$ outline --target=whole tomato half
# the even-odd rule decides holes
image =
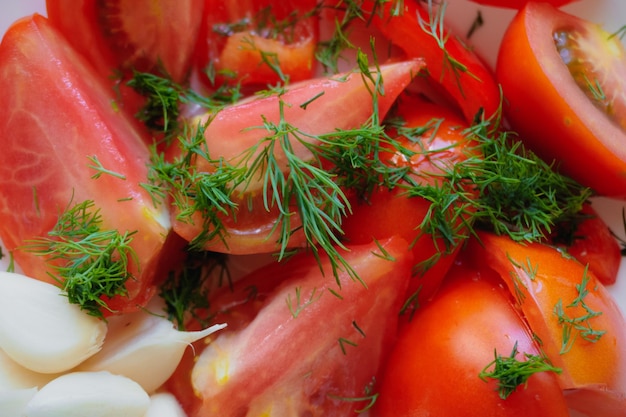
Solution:
[[[479,377],[495,356],[514,357],[521,362],[529,355],[540,356],[540,347],[510,301],[510,292],[501,286],[498,277],[485,268],[477,269],[456,263],[448,275],[444,286],[431,302],[417,312],[412,321],[402,328],[383,376],[375,415],[381,417],[438,416],[470,417],[475,416],[509,417],[536,416],[569,416],[564,398],[554,372],[536,372],[504,398],[499,395],[497,380]]]
[[[504,91],[505,115],[511,125],[537,154],[549,161],[555,161],[560,170],[602,195],[626,198],[626,135],[624,131],[626,108],[624,93],[626,89],[626,53],[619,40],[596,25],[559,10],[546,3],[531,2],[514,17],[503,38],[496,66],[496,76]]]

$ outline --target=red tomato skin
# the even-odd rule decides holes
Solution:
[[[424,31],[420,25],[420,19],[427,24],[430,20],[428,11],[418,1],[404,1],[402,13],[395,15],[392,9],[396,7],[394,2],[387,2],[376,7],[382,7],[382,14],[378,11],[371,16],[373,23],[385,36],[402,49],[408,57],[415,58],[420,57],[424,59],[431,79],[442,86],[461,110],[467,122],[471,124],[481,111],[486,119],[495,114],[499,109],[501,98],[499,87],[492,72],[483,62],[462,40],[446,29],[445,52],[434,37]],[[464,72],[457,73],[449,68],[450,63],[444,52],[468,69]],[[370,10],[375,6],[368,0],[365,7]]]
[[[235,322],[235,329],[223,331],[212,340],[196,358],[186,363],[195,369],[179,368],[168,385],[181,401],[190,417],[262,416],[270,410],[275,417],[299,415],[316,416],[347,416],[367,404],[368,400],[353,402],[345,399],[366,397],[365,390],[375,379],[395,338],[402,297],[409,279],[412,261],[407,242],[396,237],[379,242],[394,261],[380,258],[380,248],[374,243],[352,246],[344,255],[367,285],[351,279],[344,273],[340,273],[341,289],[337,285],[325,256],[321,258],[325,274],[321,274],[317,261],[307,252],[282,263],[274,264],[254,272],[235,285],[233,294],[239,294],[240,302],[236,303],[230,295],[224,300],[216,293],[214,309],[225,309],[215,317],[215,322]],[[295,318],[287,304],[296,301],[296,288],[301,294],[301,306],[313,295],[313,302],[304,306]],[[220,378],[216,367],[229,363],[228,372]],[[249,288],[258,284],[263,288],[251,298]],[[356,346],[346,344],[342,352],[341,338],[354,342]],[[242,325],[240,315],[252,318],[248,324]],[[277,286],[267,289],[266,278]]]
[[[521,9],[526,6],[530,2],[535,0],[469,0],[475,3],[492,6],[515,9]],[[544,2],[550,4],[555,7],[560,7],[574,2],[578,0],[544,0]]]
[[[597,279],[593,273],[571,256],[565,256],[556,248],[540,243],[521,244],[505,237],[481,232],[476,240],[471,240],[467,248],[468,258],[487,265],[498,273],[516,299],[517,304],[533,332],[542,342],[542,349],[554,365],[562,369],[558,379],[563,389],[572,389],[593,387],[626,395],[626,324],[622,314],[605,287]],[[600,339],[593,341],[585,338],[575,329],[571,330],[568,349],[563,350],[566,321],[562,317],[579,320],[583,327],[604,332]],[[600,313],[583,321],[590,311]],[[561,304],[563,313],[557,314],[557,304]],[[581,297],[586,307],[574,301]],[[585,287],[580,289],[584,276],[587,280]]]
[[[316,43],[318,38],[316,13],[306,18],[302,16],[312,11],[316,5],[316,0],[253,0],[239,1],[205,0],[205,12],[201,26],[195,55],[197,69],[200,74],[206,75],[207,70],[213,73],[214,80],[206,76],[200,77],[210,89],[224,84],[239,84],[249,89],[261,88],[281,82],[280,74],[264,61],[268,60],[280,68],[280,72],[292,82],[304,80],[313,76]],[[295,17],[297,22],[293,27],[289,26],[276,36],[266,32],[272,30],[273,21],[281,22]],[[246,21],[244,28],[234,30],[230,29],[218,34],[217,29],[241,24]],[[264,59],[263,54],[268,54]]]
[[[458,249],[448,250],[444,239],[423,232],[420,227],[430,209],[430,202],[423,198],[407,196],[402,188],[391,189],[376,189],[365,201],[358,199],[352,204],[352,212],[344,220],[342,224],[345,240],[353,243],[365,243],[373,239],[379,239],[397,235],[404,237],[411,245],[415,263],[415,276],[410,283],[407,296],[412,297],[417,306],[424,304],[434,295],[455,258],[461,245],[459,241]],[[380,157],[390,165],[411,165],[417,180],[423,182],[433,181],[432,176],[441,171],[441,166],[448,167],[465,160],[476,152],[473,149],[476,144],[465,136],[463,132],[468,126],[462,117],[446,107],[428,102],[408,94],[402,94],[397,101],[393,116],[401,118],[404,122],[404,127],[415,128],[426,127],[436,122],[437,127],[424,133],[418,143],[411,143],[407,138],[400,136],[394,131],[388,132],[409,149],[413,149],[421,156],[409,161],[398,160],[394,152],[385,153]],[[463,236],[463,231],[459,229],[458,234]],[[437,259],[436,263],[432,264],[432,259]]]
[[[626,197],[626,149],[623,145],[626,141],[625,133],[590,101],[576,83],[563,62],[554,44],[553,32],[558,29],[575,29],[583,33],[590,30],[591,24],[542,2],[530,2],[512,21],[503,38],[496,65],[496,77],[503,89],[505,115],[513,128],[533,151],[548,161],[555,161],[561,171],[603,195],[615,197]]]
[[[549,242],[564,250],[584,265],[588,265],[590,270],[594,273],[600,282],[605,285],[611,285],[616,282],[622,258],[620,245],[607,224],[597,213],[594,209],[592,205],[586,205],[582,210],[590,216],[579,224],[573,232],[574,238],[572,244],[564,243],[556,235],[551,238]]]
[[[516,342],[519,353],[540,354],[531,333],[511,304],[509,293],[489,270],[480,270],[456,263],[451,269],[442,288],[430,303],[417,312],[412,321],[402,327],[384,373],[374,415],[381,417],[451,416],[460,417],[487,416],[493,417],[538,416],[569,416],[563,395],[554,374],[550,372],[537,373],[530,377],[527,386],[520,386],[505,400],[498,396],[495,380],[484,382],[478,375],[494,358],[494,352],[503,356],[510,356]]]
[[[152,285],[161,251],[168,233],[168,215],[164,209],[154,207],[150,197],[139,185],[147,180],[148,149],[129,121],[111,105],[111,96],[105,86],[83,59],[75,53],[62,36],[40,14],[17,21],[8,31],[0,45],[0,87],[3,91],[0,124],[3,132],[0,159],[0,236],[20,267],[28,276],[55,283],[49,274],[54,272],[44,258],[22,248],[31,238],[46,237],[69,204],[92,200],[101,211],[104,230],[113,228],[123,232],[136,230],[132,245],[137,255],[140,266],[133,263],[131,270],[135,277],[127,282],[128,296],[109,300],[109,307],[120,312],[135,310],[146,303],[155,290]],[[98,180],[90,178],[96,173],[88,156],[96,156],[103,166],[125,176],[123,180],[110,175],[103,175]]]
[[[312,135],[308,140],[315,142],[315,136],[332,132],[336,129],[351,129],[359,127],[369,119],[373,111],[373,97],[358,73],[350,73],[345,80],[339,81],[342,76],[314,79],[292,84],[280,98],[284,103],[284,120],[304,133]],[[244,151],[253,147],[268,135],[263,118],[278,126],[281,120],[279,98],[274,95],[267,97],[245,100],[222,110],[215,115],[208,114],[199,120],[203,124],[209,117],[213,117],[203,133],[212,158],[221,158],[234,164]],[[266,253],[278,250],[278,230],[271,233],[277,220],[277,209],[267,211],[262,206],[262,183],[260,182],[249,185],[243,194],[241,207],[235,218],[225,218],[228,234],[223,241],[219,238],[206,242],[204,249],[234,254]],[[395,100],[422,68],[423,62],[418,59],[380,66],[380,71],[385,83],[385,94],[377,96],[379,116],[384,118]],[[198,217],[193,223],[176,219],[177,211],[173,209],[172,220],[174,230],[188,241],[193,239],[202,231],[202,220]],[[301,159],[309,161],[312,157],[310,150],[296,140],[290,140],[294,151]],[[290,238],[290,247],[302,247],[307,244],[304,234],[298,230]],[[205,160],[198,160],[196,166],[198,171],[210,172],[212,168]],[[287,167],[286,158],[280,152],[276,152],[279,166]],[[300,220],[295,214],[291,220],[294,231],[299,227]],[[246,199],[251,195],[255,196],[252,210],[247,209],[250,205]],[[309,101],[318,96],[304,108],[300,105]],[[337,109],[345,109],[340,113]]]

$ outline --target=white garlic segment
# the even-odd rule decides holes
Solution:
[[[185,412],[176,398],[173,394],[166,392],[159,392],[150,396],[150,405],[144,417],[187,417]]]
[[[57,286],[16,273],[0,272],[0,348],[16,362],[28,369],[42,373],[60,373],[71,369],[100,350],[107,331],[106,324],[97,318],[88,315],[77,306],[69,303],[67,298]]]
[[[164,317],[144,311],[110,318],[107,339],[101,351],[81,364],[77,369],[83,371],[99,371],[103,370],[128,377],[139,383],[148,393],[152,393],[162,385],[172,374],[178,365],[187,346],[191,343],[201,339],[226,326],[224,325],[215,325],[201,331],[189,332],[176,330],[171,322]]]
[[[38,391],[37,388],[26,388],[22,389],[0,389],[0,416],[13,417],[19,417],[24,416],[25,409],[27,405]]]
[[[32,371],[22,366],[14,361],[0,349],[0,392],[4,390],[40,388],[58,376],[60,374],[44,374]]]
[[[143,417],[148,409],[150,402],[149,395],[135,382],[121,375],[115,375],[108,372],[72,372],[63,375],[53,380],[37,392],[26,406],[24,416],[30,417]]]

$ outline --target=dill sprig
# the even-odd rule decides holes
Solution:
[[[524,360],[517,360],[518,350],[516,341],[509,357],[499,355],[494,349],[494,360],[489,363],[479,374],[480,378],[485,381],[489,379],[497,380],[498,394],[501,399],[506,399],[521,386],[526,385],[529,378],[533,375],[540,372],[554,372],[558,374],[562,372],[561,368],[554,367],[545,356],[523,353]],[[493,367],[493,370],[488,370]]]
[[[226,255],[212,252],[200,252],[190,251],[187,258],[179,270],[169,272],[168,277],[158,290],[165,303],[165,310],[169,320],[176,324],[177,328],[182,331],[186,330],[186,324],[189,319],[195,320],[203,328],[211,324],[212,315],[209,313],[210,303],[209,295],[215,280],[217,280],[218,287],[222,285],[224,280],[231,284],[232,279],[226,264]]]
[[[202,223],[202,231],[190,244],[190,249],[200,249],[207,242],[217,238],[225,242],[226,235],[224,217],[235,216],[239,205],[234,196],[235,190],[246,179],[247,167],[230,164],[222,158],[214,159],[210,156],[204,135],[205,125],[199,124],[194,128],[185,124],[185,131],[177,137],[182,154],[171,161],[165,159],[165,155],[153,147],[147,182],[141,184],[150,194],[157,205],[170,198],[177,211],[177,220],[194,224],[194,215],[198,214]],[[208,163],[213,168],[210,172],[198,170],[195,163],[199,157]]]
[[[471,129],[483,156],[479,163],[468,163],[461,166],[463,173],[475,186],[479,196],[476,207],[476,218],[481,228],[491,230],[498,234],[506,234],[516,241],[532,241],[543,240],[558,224],[582,215],[581,211],[584,205],[593,194],[591,189],[583,186],[572,179],[559,173],[556,164],[546,162],[524,146],[512,132],[489,132],[488,124],[484,123],[476,126]]]
[[[578,294],[573,301],[564,307],[562,299],[559,299],[555,306],[553,311],[562,327],[562,344],[560,354],[564,354],[570,351],[577,338],[580,337],[588,342],[595,343],[607,332],[603,330],[594,329],[591,322],[593,318],[602,315],[602,311],[595,311],[586,303],[585,299],[589,293],[587,287],[589,280],[587,265],[584,271],[581,283],[576,285],[576,289]],[[569,309],[578,307],[584,310],[584,314],[578,316],[572,317],[568,314]]]
[[[128,294],[125,284],[130,279],[135,279],[130,272],[130,265],[139,266],[134,249],[130,246],[135,232],[120,232],[116,230],[105,230],[101,227],[103,222],[100,211],[92,200],[87,200],[69,207],[62,213],[53,229],[44,237],[33,239],[24,248],[40,256],[45,256],[56,273],[51,275],[66,293],[70,303],[78,305],[89,314],[98,317],[103,317],[103,310],[110,310],[105,300],[118,296],[124,296]]]
[[[222,85],[210,94],[205,96],[192,89],[175,82],[168,77],[164,77],[151,73],[135,71],[127,84],[139,94],[147,99],[135,116],[139,120],[145,124],[150,130],[165,134],[167,140],[178,134],[183,127],[181,123],[181,112],[184,106],[192,104],[214,111],[218,110],[225,105],[231,104],[242,98],[239,86]]]

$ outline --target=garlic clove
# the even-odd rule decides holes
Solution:
[[[34,396],[38,390],[34,388],[12,389],[6,389],[0,390],[0,415],[3,416],[12,417],[25,416],[24,411],[28,403]]]
[[[60,374],[42,374],[25,368],[11,359],[7,354],[0,350],[0,393],[4,390],[27,389],[35,387],[41,388]]]
[[[124,375],[139,383],[148,393],[152,393],[162,385],[172,374],[179,363],[185,350],[189,344],[208,336],[218,330],[223,329],[225,325],[215,325],[201,331],[188,332],[176,330],[172,323],[164,317],[145,311],[110,318],[107,339],[101,351],[81,364],[77,369],[81,371],[108,371],[115,374]]]
[[[135,382],[126,377],[105,372],[72,372],[61,376],[53,380],[37,392],[26,406],[24,415],[28,417],[121,417],[143,417],[149,407],[150,399],[147,393]]]
[[[179,402],[173,394],[166,392],[161,392],[151,395],[150,400],[150,405],[144,417],[186,417],[186,414]]]
[[[16,273],[0,272],[0,348],[17,363],[33,371],[43,373],[59,373],[71,369],[100,350],[105,337],[107,328],[104,322],[81,311],[78,306],[70,304],[60,289],[53,285]]]

